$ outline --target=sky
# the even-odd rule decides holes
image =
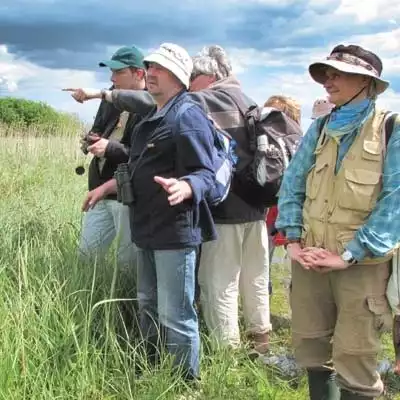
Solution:
[[[316,98],[326,95],[323,88],[312,80],[308,73],[308,64],[327,56],[336,44],[358,44],[378,54],[383,62],[383,77],[391,82],[391,87],[377,100],[381,106],[394,111],[400,111],[400,8],[397,0],[378,0],[364,0],[154,0],[146,2],[115,0],[0,0],[0,96],[11,96],[43,101],[57,109],[77,114],[84,121],[91,123],[98,106],[98,100],[78,105],[62,87],[105,88],[110,85],[109,69],[97,66],[101,60],[109,58],[118,47],[135,44],[146,54],[164,42],[173,42],[185,47],[192,56],[198,53],[204,46],[217,44],[225,48],[232,62],[234,73],[241,82],[243,90],[259,104],[263,104],[269,96],[279,94],[292,96],[302,104],[302,125],[305,130],[309,126],[312,104]]]

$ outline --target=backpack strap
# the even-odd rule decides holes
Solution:
[[[216,122],[212,119],[210,115],[208,114],[203,110],[202,110],[207,118],[210,120],[214,128],[214,137],[216,131],[227,139],[227,140],[232,141],[233,139],[231,135],[224,130],[219,127]],[[193,102],[184,102],[179,108],[177,112],[175,117],[175,121],[186,111],[194,106],[198,106],[199,105]]]
[[[386,154],[387,148],[392,134],[394,130],[394,126],[398,115],[397,113],[389,112],[385,115],[383,126],[382,124],[382,136],[383,136],[385,140],[383,142],[384,146],[383,150],[384,154]]]
[[[319,134],[318,136],[320,136],[323,131],[324,128],[329,119],[330,115],[331,114],[327,114],[327,115],[322,116],[320,121],[319,122],[318,128]]]

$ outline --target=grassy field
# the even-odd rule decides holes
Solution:
[[[187,387],[170,373],[168,358],[157,371],[148,371],[139,379],[135,378],[135,364],[142,360],[136,338],[130,326],[123,323],[126,310],[133,302],[118,300],[129,297],[129,282],[125,275],[116,269],[112,252],[108,261],[100,265],[83,266],[77,261],[76,250],[81,220],[80,206],[86,190],[86,176],[77,176],[73,170],[82,160],[78,147],[78,140],[71,138],[44,138],[0,137],[0,228],[0,399],[54,400],[59,399],[111,400],[140,399],[146,400],[167,399],[241,399],[307,399],[304,376],[291,380],[272,368],[248,359],[245,352],[211,354],[207,350],[207,339],[203,340],[202,379],[200,387],[195,389]],[[271,308],[275,314],[288,314],[287,298],[282,280],[287,275],[284,266],[276,264],[274,268],[275,291]],[[289,331],[283,329],[273,335],[273,347],[275,351],[290,350]],[[391,352],[390,338],[386,337],[384,343],[384,353]]]

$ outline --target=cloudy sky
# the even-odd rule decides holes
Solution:
[[[224,47],[231,57],[235,72],[248,95],[261,104],[272,94],[284,94],[294,96],[302,102],[303,127],[308,126],[311,107],[315,98],[324,94],[323,89],[313,82],[308,75],[307,68],[309,63],[327,55],[335,44],[360,44],[378,53],[384,62],[383,76],[391,81],[391,87],[379,100],[381,105],[400,112],[400,8],[397,0],[378,0],[359,0],[154,0],[145,2],[121,0],[0,0],[0,97],[9,95],[44,101],[58,109],[76,113],[84,120],[91,121],[99,103],[91,102],[81,105],[74,102],[68,94],[60,91],[63,86],[101,88],[109,86],[109,71],[98,67],[98,61],[111,56],[119,46],[135,44],[146,53],[166,41],[178,43],[183,46],[193,55],[205,45],[218,44]]]

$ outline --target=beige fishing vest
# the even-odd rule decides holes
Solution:
[[[345,247],[353,238],[358,228],[364,224],[375,206],[382,187],[382,180],[384,155],[382,131],[385,113],[377,109],[374,114],[367,120],[345,156],[336,176],[335,168],[338,152],[338,145],[335,140],[321,133],[315,150],[316,160],[315,164],[308,174],[306,186],[306,198],[303,209],[303,219],[304,229],[302,237],[306,246],[323,247],[339,255],[343,253]],[[377,264],[390,259],[391,253],[383,258],[365,259],[363,263]]]

